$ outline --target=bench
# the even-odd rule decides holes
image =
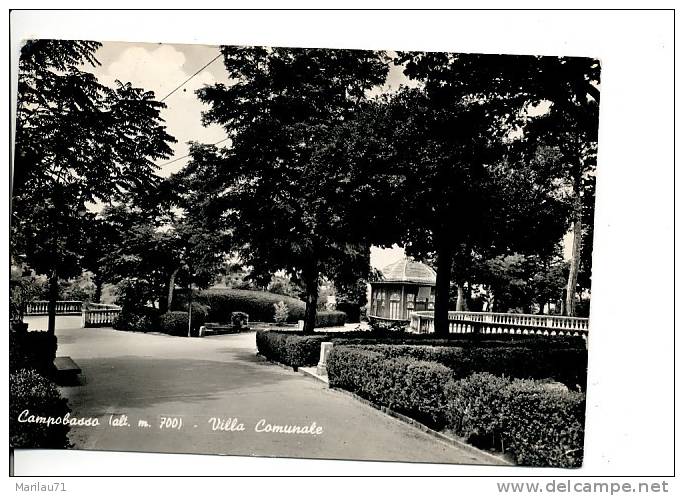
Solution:
[[[81,369],[70,357],[66,356],[55,357],[53,364],[55,368],[57,379],[61,381],[62,379],[66,382],[75,380],[80,373],[81,375]]]
[[[241,327],[230,324],[218,323],[206,323],[200,327],[199,336],[201,337],[212,334],[218,334],[239,333],[243,330],[249,330],[249,327]]]

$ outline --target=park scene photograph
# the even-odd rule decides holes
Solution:
[[[10,449],[60,449],[568,468],[582,467],[584,452],[600,90],[600,61],[585,57],[261,46],[223,46],[33,39],[23,41],[16,76],[16,109],[11,156],[9,407]]]

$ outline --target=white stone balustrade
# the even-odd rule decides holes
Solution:
[[[515,334],[559,335],[570,336],[582,336],[586,337],[589,331],[589,319],[585,318],[547,315],[476,312],[459,312],[453,311],[448,313],[449,327],[449,333]],[[424,312],[412,312],[410,316],[409,331],[417,333],[429,333],[434,332],[434,312],[422,311]]]
[[[113,324],[114,320],[120,313],[121,307],[115,305],[92,303],[84,303],[81,301],[56,301],[56,315],[81,315],[81,327],[96,327],[109,326]],[[35,300],[27,303],[24,315],[29,316],[37,316],[48,315],[49,302],[45,300]]]
[[[82,301],[56,301],[56,315],[77,315],[81,313],[82,309]],[[47,315],[48,313],[49,301],[45,300],[35,300],[27,303],[24,315]]]

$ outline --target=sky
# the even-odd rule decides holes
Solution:
[[[117,79],[154,92],[158,100],[163,98],[219,54],[219,47],[205,45],[104,42],[95,55],[101,65],[91,70],[103,84],[114,86]],[[195,91],[204,86],[218,83],[231,84],[230,79],[219,57],[166,99],[167,108],[162,110],[161,114],[167,126],[167,132],[176,138],[177,143],[172,144],[173,156],[168,159],[157,161],[161,167],[157,174],[165,177],[180,170],[187,162],[188,158],[181,158],[189,153],[188,142],[215,143],[226,138],[224,130],[218,125],[202,126],[201,115],[207,107],[196,98]],[[376,247],[371,248],[371,266],[380,269],[404,256],[404,249],[396,245],[392,248],[384,249]],[[392,66],[385,85],[372,92],[376,94],[395,90],[401,85],[414,85],[403,74],[401,67]],[[564,237],[564,251],[567,259],[571,252],[571,237]],[[548,109],[541,105],[538,109],[529,110],[531,114],[543,113]]]
[[[163,98],[220,53],[218,47],[205,45],[157,44],[113,42],[104,42],[95,55],[101,65],[89,70],[94,73],[103,84],[114,86],[117,79],[154,92],[158,99]],[[201,113],[209,108],[197,99],[195,91],[204,86],[218,83],[231,84],[220,57],[165,100],[167,107],[161,113],[167,127],[167,132],[176,138],[177,143],[172,144],[173,156],[168,159],[157,161],[161,167],[157,174],[165,177],[180,170],[187,162],[187,158],[177,159],[188,154],[189,149],[188,142],[215,143],[226,138],[224,130],[218,125],[202,126]],[[403,248],[396,246],[386,249],[371,247],[371,266],[380,269],[404,256]],[[385,86],[378,89],[378,93],[398,88],[402,84],[410,84],[399,67],[392,67]]]

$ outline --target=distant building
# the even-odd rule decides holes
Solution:
[[[381,279],[370,283],[369,317],[387,320],[408,321],[410,312],[417,311],[434,310],[436,274],[432,268],[425,264],[405,257],[387,266],[381,270]]]

